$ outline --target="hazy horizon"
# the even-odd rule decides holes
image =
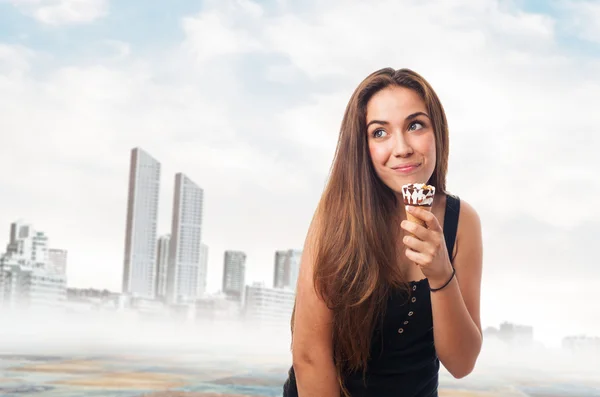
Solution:
[[[165,357],[172,361],[193,362],[207,356],[220,361],[233,360],[248,367],[259,366],[286,370],[291,365],[290,338],[289,325],[283,324],[256,327],[245,321],[219,321],[200,323],[190,323],[171,321],[152,321],[120,316],[115,313],[102,314],[45,316],[3,312],[3,326],[0,332],[0,356],[21,355],[70,357],[75,360],[87,357],[131,356],[153,358]],[[600,358],[592,352],[575,352],[560,348],[543,347],[535,344],[528,346],[509,345],[498,339],[487,337],[475,370],[465,381],[483,379],[493,374],[496,382],[505,379],[551,380],[569,382],[593,382],[600,387]]]

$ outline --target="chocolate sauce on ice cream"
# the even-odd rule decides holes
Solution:
[[[435,187],[421,183],[403,185],[402,190],[404,202],[404,205],[431,207],[433,203],[433,199],[435,194]]]

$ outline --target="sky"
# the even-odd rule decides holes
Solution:
[[[600,334],[600,264],[596,253],[600,223],[600,180],[595,174],[600,168],[597,97],[600,87],[600,1],[401,0],[259,1],[243,0],[173,1],[47,0],[0,0],[0,220],[0,248],[8,242],[10,223],[22,218],[49,236],[51,247],[68,249],[68,286],[121,289],[129,159],[132,147],[141,147],[162,163],[158,234],[169,234],[175,172],[183,172],[205,190],[203,240],[209,246],[208,291],[220,289],[224,250],[242,250],[248,254],[246,282],[262,281],[272,286],[275,249],[302,248],[305,232],[326,181],[344,108],[353,90],[364,77],[381,67],[408,67],[422,74],[438,92],[447,113],[450,131],[449,190],[474,206],[481,218],[484,237],[484,271],[482,289],[482,322],[494,326],[505,320],[534,325],[537,336],[555,341],[567,333]]]

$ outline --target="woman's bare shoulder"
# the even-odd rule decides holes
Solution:
[[[480,217],[476,209],[469,202],[462,198],[460,200],[460,207],[458,227],[457,236],[457,240],[462,237],[462,240],[468,242],[470,238],[476,238],[481,235],[481,222]]]
[[[483,257],[483,249],[481,223],[479,215],[473,206],[465,200],[461,199],[456,245],[456,255],[453,264],[456,270],[457,277],[459,281],[461,292],[466,305],[473,319],[481,332],[480,309],[480,296],[482,275]]]

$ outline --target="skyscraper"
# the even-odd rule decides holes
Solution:
[[[156,245],[158,210],[161,169],[160,163],[143,150],[135,147],[131,153],[126,228],[125,251],[122,292],[139,297],[153,299],[155,295],[156,279]]]
[[[245,285],[245,271],[246,253],[239,251],[225,251],[224,258],[223,284],[222,289],[224,294],[230,299],[242,302]]]
[[[287,288],[295,290],[297,282],[302,251],[290,249],[288,250],[280,251],[276,251],[275,255],[274,274],[274,288]]]
[[[169,234],[159,237],[158,242],[157,249],[156,270],[157,274],[156,281],[156,296],[166,298],[167,294],[167,278],[169,258],[169,251],[170,235]]]
[[[198,286],[201,258],[201,242],[203,199],[203,190],[183,173],[178,173],[175,177],[175,185],[171,237],[169,250],[169,263],[167,275],[167,294],[170,302],[182,302],[195,300],[198,296]]]

